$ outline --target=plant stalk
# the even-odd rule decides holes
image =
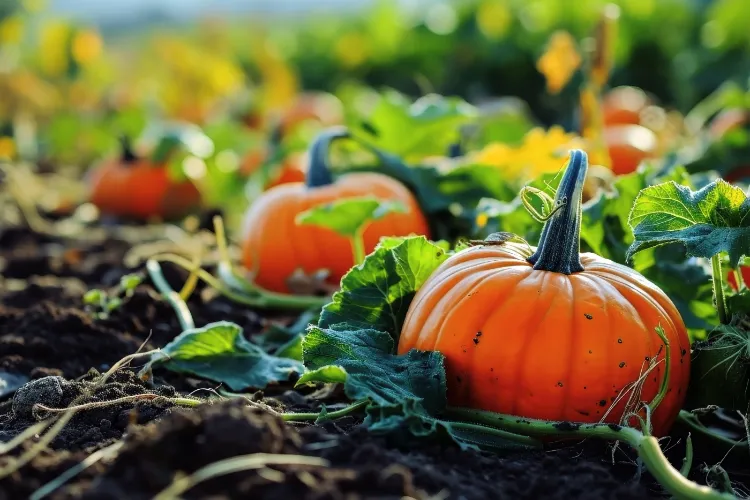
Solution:
[[[580,230],[582,215],[582,193],[588,166],[588,156],[583,150],[571,150],[566,169],[557,191],[555,199],[555,210],[545,223],[537,250],[528,260],[533,265],[534,269],[560,273],[567,275],[584,270],[580,260]]]
[[[719,254],[717,254],[712,257],[712,280],[714,297],[719,317],[720,324],[728,324],[729,322],[726,303],[723,286],[723,278],[721,262],[721,258]]]
[[[343,417],[365,407],[369,404],[370,400],[363,400],[361,401],[355,402],[339,410],[325,413],[321,412],[297,413],[279,413],[278,415],[282,420],[291,422],[302,421],[316,421],[322,417],[329,419],[335,419]]]
[[[164,277],[161,267],[157,261],[153,259],[149,259],[146,264],[146,268],[151,278],[153,284],[166,300],[170,303],[176,314],[183,331],[195,328],[195,324],[189,309],[187,305],[180,295],[172,288]],[[189,265],[188,270],[193,266]]]
[[[523,435],[586,438],[596,438],[615,441],[624,441],[634,448],[650,472],[666,491],[679,500],[737,500],[735,496],[717,491],[709,487],[700,485],[685,478],[680,472],[672,466],[662,451],[657,438],[646,435],[634,428],[612,424],[597,423],[593,424],[569,422],[559,422],[520,418],[520,417],[464,408],[448,408],[447,413],[450,417],[488,426]]]
[[[355,265],[362,264],[366,256],[364,241],[364,228],[360,228],[354,235],[351,239],[352,249],[353,247],[353,254]]]

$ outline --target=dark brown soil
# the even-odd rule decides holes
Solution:
[[[81,298],[87,289],[113,287],[128,270],[121,263],[129,245],[115,240],[95,245],[55,240],[20,229],[0,229],[0,361],[0,371],[35,380],[0,405],[0,442],[6,442],[45,415],[31,408],[35,402],[54,408],[148,394],[126,402],[81,411],[37,458],[17,472],[0,481],[0,500],[24,498],[97,450],[123,439],[124,445],[112,462],[102,461],[82,472],[53,494],[51,498],[124,499],[150,498],[170,484],[177,473],[191,473],[212,462],[240,455],[263,453],[291,457],[300,455],[325,460],[329,465],[271,465],[206,481],[184,493],[184,498],[268,498],[353,499],[449,498],[462,499],[507,498],[583,498],[642,499],[661,496],[651,482],[636,479],[638,469],[626,452],[618,452],[615,466],[604,445],[573,445],[549,451],[502,456],[476,451],[462,451],[453,446],[375,436],[360,428],[355,417],[321,425],[293,426],[260,409],[248,407],[245,400],[215,401],[194,409],[176,408],[168,398],[200,388],[213,387],[213,383],[157,372],[155,381],[143,382],[131,370],[120,371],[103,385],[97,385],[99,375],[129,353],[163,346],[181,331],[169,305],[146,282],[106,320],[94,320]],[[196,293],[189,304],[197,325],[224,319],[243,326],[247,335],[257,334],[272,318],[219,298],[205,301]],[[264,402],[279,408],[309,409],[319,407],[320,400],[281,385],[266,391]],[[33,440],[10,453],[14,457],[34,444]],[[172,269],[167,277],[176,280],[180,274]],[[9,462],[7,457],[0,459],[0,467]],[[205,397],[211,393],[203,391],[195,393]],[[337,393],[327,395],[335,403]]]

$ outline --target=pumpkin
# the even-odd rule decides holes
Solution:
[[[140,158],[134,154],[127,139],[122,138],[122,153],[119,158],[105,161],[91,172],[89,178],[90,193],[89,200],[104,214],[144,220],[154,217],[165,219],[174,219],[185,215],[201,203],[200,193],[193,183],[187,180],[177,181],[172,179],[165,163],[152,161],[146,158]]]
[[[612,169],[615,174],[620,175],[627,174],[635,171],[641,162],[647,159],[655,157],[658,144],[658,139],[654,132],[640,125],[618,125],[605,128],[604,133],[604,138],[610,156]]]
[[[346,198],[372,196],[386,200],[400,201],[407,209],[406,213],[391,213],[371,223],[364,232],[365,252],[371,252],[383,236],[405,236],[413,233],[428,235],[428,224],[414,196],[403,184],[388,176],[376,173],[350,173],[333,180],[326,158],[329,145],[334,140],[349,136],[345,128],[335,128],[322,133],[313,143],[309,153],[310,160],[306,181],[280,185],[267,190],[253,203],[245,214],[242,251],[243,265],[254,272],[253,278],[256,284],[269,290],[287,293],[291,292],[287,281],[299,268],[308,276],[322,269],[329,270],[328,283],[338,285],[342,276],[354,265],[351,241],[327,228],[295,224],[297,215],[315,206]]]
[[[625,86],[621,86],[613,89],[605,95],[602,104],[603,118],[605,126],[615,125],[636,124],[641,124],[641,112],[652,102],[645,92],[637,87]]]
[[[416,294],[408,310],[398,344],[398,352],[403,354],[414,348],[427,351],[440,351],[445,357],[449,404],[536,419],[619,423],[623,416],[633,383],[643,378],[637,401],[652,401],[662,384],[665,369],[663,343],[655,328],[661,326],[670,344],[671,358],[669,384],[665,397],[652,416],[653,432],[662,436],[674,421],[685,398],[690,369],[690,346],[686,328],[673,302],[658,288],[634,270],[591,253],[580,253],[581,196],[588,164],[586,153],[573,150],[555,199],[562,206],[545,224],[538,248],[510,242],[475,246],[452,255],[432,274]]]

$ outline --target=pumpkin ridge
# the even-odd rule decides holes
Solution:
[[[446,284],[448,288],[439,298],[433,306],[431,311],[442,310],[441,303],[454,299],[453,294],[458,295],[460,292],[462,296],[455,304],[457,305],[452,310],[458,310],[458,306],[462,301],[466,299],[464,288],[461,286],[466,277],[453,274],[448,277]],[[449,313],[440,315],[439,322],[431,329],[422,328],[417,339],[416,343],[421,343],[423,340],[422,334],[433,334],[435,338],[432,349],[435,350],[442,339],[442,334],[445,326],[453,316]],[[491,269],[476,270],[475,268],[470,267],[466,270],[472,272],[468,274],[468,280],[482,272],[482,278],[486,273],[490,273]],[[453,279],[457,280],[454,283]]]
[[[299,254],[293,252],[293,262],[299,262],[304,272],[309,275],[317,271],[315,263],[324,261],[326,256],[318,251],[317,244],[319,235],[318,226],[312,225],[306,225],[298,226],[294,218],[291,219],[292,230],[301,233],[302,238],[292,239],[289,240],[289,246],[294,247],[298,241],[303,244],[304,248]],[[302,213],[309,208],[302,197],[295,197],[292,203],[288,204],[293,208],[292,212],[296,214]]]
[[[473,291],[477,289],[486,281],[493,278],[494,274],[493,269],[489,269],[473,274],[469,277],[474,281],[469,285],[465,281],[459,284],[463,295],[454,305],[451,313],[443,315],[443,321],[435,336],[436,337],[432,349],[433,351],[440,344],[446,331],[446,325],[450,324],[455,316],[460,313],[462,306],[473,298]],[[461,400],[471,400],[471,390],[473,377],[471,373],[467,372],[462,374],[465,382],[461,385],[462,389]],[[472,349],[470,359],[462,361],[470,365],[474,363],[476,354],[476,349]],[[483,325],[481,317],[475,330],[482,331]],[[464,322],[468,323],[472,319],[466,318]]]
[[[601,280],[600,276],[593,276],[591,272],[577,274],[577,279],[590,281],[596,289],[607,288],[608,292],[607,296],[612,296],[613,291],[619,296],[620,300],[616,301],[612,300],[603,300],[602,302],[605,308],[605,313],[607,317],[607,327],[605,335],[608,340],[603,343],[605,356],[604,366],[606,371],[609,375],[606,379],[610,380],[617,377],[615,365],[614,344],[615,335],[618,334],[616,325],[613,325],[613,316],[610,312],[610,302],[621,302],[628,305],[632,311],[631,318],[635,319],[643,331],[647,330],[646,324],[637,308],[627,300],[627,298],[619,291],[615,285],[605,280]],[[616,403],[612,401],[603,413],[600,422],[605,421],[609,413],[613,411],[620,402],[615,398]],[[619,390],[618,398],[628,385],[636,380],[632,380],[624,384]],[[609,387],[605,387],[602,393],[604,395],[608,392]],[[596,397],[597,391],[592,391],[593,397]]]
[[[516,360],[515,373],[513,380],[519,381],[516,385],[511,399],[512,403],[509,414],[515,415],[519,401],[519,392],[521,389],[522,371],[525,365],[526,358],[531,350],[528,348],[530,344],[533,344],[533,339],[539,328],[531,328],[531,334],[525,334],[520,356]],[[547,316],[551,308],[547,307],[543,314],[538,317],[539,320],[535,326],[539,326]],[[543,290],[547,277],[547,273],[542,273],[539,287]],[[538,294],[534,304],[537,305],[541,299],[542,295]],[[522,280],[513,288],[517,289],[524,280]],[[536,273],[531,272],[527,277],[534,277]],[[553,295],[553,302],[557,297],[557,295]],[[535,319],[532,315],[531,319]]]
[[[672,331],[677,332],[678,330],[677,325],[672,317],[661,303],[646,290],[639,286],[635,286],[631,283],[623,279],[620,275],[612,274],[605,274],[594,272],[590,272],[589,275],[594,275],[603,280],[611,284],[620,292],[618,285],[621,285],[628,290],[633,292],[637,295],[646,299],[652,307],[657,308],[664,317],[669,320],[669,326]],[[627,300],[622,293],[619,294]]]
[[[526,269],[518,272],[514,278],[519,279],[509,280],[507,272],[500,281],[503,284],[499,286],[498,299],[495,303],[499,303],[499,307],[491,311],[488,315],[484,315],[481,321],[476,328],[477,331],[483,331],[491,340],[493,335],[503,335],[503,331],[489,326],[495,316],[505,316],[509,302],[507,298],[513,295],[520,284],[529,278],[534,276],[530,267],[526,267]],[[488,280],[494,280],[501,276],[497,271],[497,267],[487,271],[489,275]],[[470,393],[470,397],[462,401],[472,401],[476,393]],[[454,329],[460,333],[472,330],[463,328]],[[442,337],[443,331],[446,327],[443,323],[442,329],[436,333]],[[456,307],[455,314],[459,314],[461,308]],[[465,323],[459,318],[457,323],[462,324]],[[438,347],[439,343],[435,343],[433,349]],[[462,387],[468,388],[470,384],[466,384]],[[452,318],[456,315],[451,315]]]
[[[498,263],[487,257],[478,262],[462,260],[453,266],[444,268],[438,273],[433,274],[422,287],[426,292],[417,296],[410,306],[411,310],[419,310],[424,302],[429,303],[430,299],[438,293],[442,291],[441,297],[444,297],[451,288],[455,287],[462,277],[456,274],[472,270],[473,272],[482,271],[486,269],[498,269],[494,266]],[[408,314],[401,331],[411,322],[411,318]],[[439,301],[437,300],[425,317],[429,317]],[[414,344],[421,342],[422,336],[420,331],[420,335],[414,340]],[[443,290],[446,286],[449,290]]]
[[[648,349],[649,356],[656,356],[657,350],[653,344],[656,333],[649,326],[647,318],[644,318],[641,308],[642,304],[636,304],[630,296],[629,298],[617,284],[624,285],[624,289],[641,300],[647,305],[653,307],[654,303],[647,294],[643,294],[641,290],[620,281],[614,281],[607,279],[609,276],[596,275],[599,279],[616,290],[624,302],[631,305],[639,321],[642,326],[642,330],[638,336],[631,336],[630,339],[637,338],[645,338],[644,343]],[[644,400],[644,398],[654,397],[658,391],[663,375],[663,369],[660,363],[650,373],[657,379],[657,385],[655,386],[647,381],[643,386],[641,395],[639,395],[639,399]],[[630,385],[628,392],[631,393],[636,389],[633,385],[641,376],[644,369],[640,369],[637,377],[624,386],[621,391]],[[660,307],[659,316],[670,318]],[[665,329],[668,336],[672,332],[677,332],[673,327],[669,329]],[[653,392],[653,396],[646,396],[647,389]],[[657,411],[656,415],[662,414]]]
[[[564,280],[570,289],[571,323],[571,338],[570,342],[571,346],[569,355],[568,356],[568,365],[565,371],[566,374],[571,374],[573,365],[576,359],[576,340],[578,336],[578,330],[576,327],[576,317],[575,312],[576,308],[575,295],[576,289],[575,285],[570,279]],[[562,388],[564,392],[563,399],[563,404],[560,408],[560,414],[557,420],[565,420],[565,413],[569,407],[570,391],[572,384],[569,380],[566,380]]]

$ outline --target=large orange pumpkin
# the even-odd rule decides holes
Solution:
[[[564,204],[545,225],[537,250],[515,243],[475,246],[447,259],[418,291],[408,311],[397,348],[400,354],[413,349],[441,351],[445,356],[449,404],[456,406],[475,408],[537,419],[618,423],[623,417],[631,386],[646,372],[641,389],[635,400],[650,402],[657,394],[665,374],[663,343],[655,329],[661,325],[670,343],[671,361],[668,393],[652,416],[654,434],[663,435],[675,420],[685,397],[689,375],[690,344],[684,323],[672,302],[662,291],[632,269],[591,253],[579,254],[582,191],[588,162],[585,152],[573,150],[556,198]],[[648,371],[655,357],[660,362]]]
[[[90,194],[89,199],[104,214],[145,220],[154,217],[165,219],[179,218],[200,205],[201,199],[200,193],[193,183],[187,180],[177,182],[171,178],[166,165],[162,163],[154,163],[150,159],[137,157],[132,151],[127,140],[122,138],[122,155],[118,158],[106,161],[93,170],[89,177]]]
[[[331,141],[348,136],[346,129],[336,128],[323,133],[314,141],[309,154],[310,162],[305,183],[293,183],[276,186],[263,193],[251,206],[245,215],[242,250],[244,266],[253,271],[255,283],[267,290],[290,293],[287,281],[299,268],[308,275],[325,268],[330,272],[328,282],[336,286],[342,277],[354,264],[351,241],[329,229],[308,225],[298,225],[295,221],[297,215],[315,206],[346,198],[373,196],[381,199],[400,201],[407,209],[407,213],[391,213],[371,223],[364,232],[365,252],[371,252],[383,236],[405,236],[413,233],[429,235],[428,224],[414,196],[403,184],[388,176],[376,173],[353,173],[341,176],[334,182],[325,159]]]

